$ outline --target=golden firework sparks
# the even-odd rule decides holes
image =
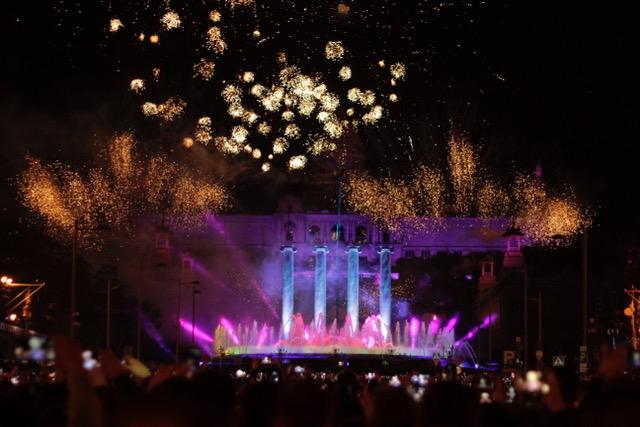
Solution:
[[[288,166],[289,170],[297,170],[304,169],[307,163],[307,159],[306,156],[302,155],[296,155],[298,156],[294,156],[289,159]]]
[[[109,23],[109,31],[113,33],[117,32],[124,26],[121,20],[117,18],[112,18]]]
[[[247,123],[251,124],[255,123],[258,119],[259,118],[257,114],[252,110],[245,110],[242,115],[242,120]]]
[[[205,81],[209,81],[213,77],[215,69],[215,62],[202,58],[193,66],[194,72],[194,77],[199,77]]]
[[[166,30],[171,30],[179,28],[181,26],[182,22],[178,14],[174,11],[169,11],[163,15],[160,21]]]
[[[470,143],[465,139],[454,136],[452,136],[449,143],[449,149],[448,160],[455,200],[454,204],[457,212],[463,216],[469,214],[474,201],[474,191],[476,187],[476,183],[478,164],[477,155]]]
[[[339,71],[339,75],[341,79],[345,81],[350,79],[352,77],[352,73],[351,68],[347,66],[343,66]]]
[[[258,125],[257,130],[259,134],[267,136],[270,133],[272,128],[271,127],[267,122],[262,122]]]
[[[336,110],[339,105],[339,98],[333,93],[328,92],[321,95],[320,98],[321,106],[324,111],[332,112]]]
[[[445,198],[446,190],[444,177],[441,172],[434,168],[424,165],[417,168],[414,174],[412,185],[416,192],[416,204],[417,208],[422,215],[434,218],[438,218],[443,216],[445,212]]]
[[[227,49],[227,45],[222,36],[220,28],[216,26],[212,26],[207,31],[207,36],[205,44],[207,48],[218,54],[222,54]]]
[[[289,146],[289,142],[286,138],[282,137],[277,137],[273,142],[272,146],[272,150],[273,154],[281,154],[288,150]]]
[[[227,208],[230,202],[230,198],[225,188],[221,185],[212,181],[211,179],[202,179],[182,170],[179,170],[171,187],[172,188],[169,213],[171,214],[170,221],[175,226],[182,228],[198,228],[206,225],[206,214],[211,212],[215,213]]]
[[[234,118],[241,118],[245,115],[245,111],[244,107],[240,104],[238,103],[234,103],[229,106],[227,111],[230,116]]]
[[[224,100],[229,104],[241,104],[242,100],[241,95],[242,97],[242,90],[238,86],[232,85],[226,85],[221,93]]]
[[[367,113],[363,115],[362,119],[364,123],[369,125],[375,123],[382,118],[383,114],[383,109],[380,105],[376,105]]]
[[[222,14],[217,10],[212,10],[209,14],[209,19],[213,22],[220,22],[222,18]]]
[[[130,133],[123,133],[114,137],[109,146],[109,151],[108,149],[110,168],[117,180],[121,181],[129,179],[133,176],[137,168],[136,162],[133,153],[133,149],[135,142],[133,135]]]
[[[255,75],[253,72],[249,71],[245,71],[242,75],[242,81],[246,83],[250,83],[254,81],[255,77]]]
[[[255,4],[255,0],[225,0],[225,2],[232,10],[236,7],[243,6],[252,6]]]
[[[397,80],[403,80],[406,74],[406,68],[404,64],[400,63],[394,63],[396,64],[392,64],[390,68],[390,72],[392,77]]]
[[[336,120],[326,120],[323,125],[323,129],[329,137],[335,139],[339,138],[343,135],[344,131],[343,125],[340,121]]]
[[[310,142],[308,148],[309,153],[315,156],[321,155],[321,154],[333,151],[337,148],[337,145],[333,142],[329,140],[322,135],[316,135],[318,134],[310,136]]]
[[[340,60],[344,55],[345,51],[341,41],[329,41],[325,47],[325,55],[327,59],[335,61]]]
[[[346,15],[348,14],[350,10],[350,6],[344,3],[338,3],[337,10],[339,14]]]
[[[225,154],[235,155],[240,153],[242,146],[242,144],[223,136],[219,136],[214,138],[214,143],[217,149],[221,152]]]
[[[22,203],[30,210],[42,218],[46,226],[53,235],[62,232],[70,235],[76,219],[77,213],[72,211],[66,202],[66,196],[58,180],[56,171],[60,166],[45,167],[39,160],[32,158],[27,158],[28,165],[19,178],[19,190]]]
[[[156,34],[152,34],[149,38],[150,43],[154,44],[158,44],[159,42],[159,36]]]
[[[380,226],[391,231],[397,231],[405,224],[408,218],[416,218],[416,211],[410,187],[400,181],[389,178],[375,179],[366,174],[353,174],[348,174],[344,187],[346,200],[348,204],[354,211],[369,217]]]
[[[246,140],[249,132],[248,131],[245,127],[241,126],[236,126],[232,128],[231,136],[231,140],[239,144],[244,143]]]
[[[358,100],[362,105],[367,106],[372,106],[376,101],[376,97],[375,93],[370,90],[366,90],[368,91],[361,92]]]
[[[164,103],[156,105],[150,102],[145,102],[142,107],[144,115],[156,115],[166,122],[170,122],[179,117],[182,116],[186,107],[186,102],[176,97],[169,97]]]
[[[255,84],[257,85],[253,85],[251,89],[251,94],[257,97],[261,97],[265,93],[267,89],[263,86],[259,84]]]
[[[287,110],[283,112],[281,116],[283,120],[287,121],[291,121],[295,118],[295,114],[291,111],[289,110]]]
[[[580,206],[571,190],[566,190],[564,194],[550,195],[543,182],[537,178],[526,175],[518,175],[514,181],[513,190],[517,205],[516,222],[525,234],[526,238],[535,244],[544,245],[560,245],[570,242],[580,233],[591,224],[591,219],[587,211]]]
[[[321,123],[323,123],[327,121],[328,119],[332,118],[332,115],[329,113],[325,111],[320,111],[317,116],[317,120]]]
[[[142,106],[142,111],[144,115],[149,116],[154,116],[158,114],[158,108],[157,104],[150,102],[145,102]]]
[[[197,124],[196,128],[195,137],[196,141],[203,145],[207,145],[213,140],[212,131],[212,121],[210,117],[206,116],[199,118]]]
[[[478,215],[485,218],[494,217],[502,217],[509,214],[511,207],[511,199],[507,191],[498,184],[488,179],[483,180],[483,181],[478,189],[477,199],[478,211]]]
[[[349,101],[356,103],[356,102],[360,102],[360,100],[362,96],[362,91],[358,88],[351,88],[347,93],[347,97]]]
[[[145,90],[145,82],[143,79],[139,78],[134,78],[136,79],[132,79],[129,86],[130,86],[130,90],[136,93],[140,93]]]

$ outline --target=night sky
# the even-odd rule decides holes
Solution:
[[[338,16],[335,1],[256,1],[261,31],[273,37],[263,45],[234,52],[238,64],[267,71],[269,55],[283,49],[303,67],[327,67],[320,49],[328,39],[341,39],[352,53],[351,66],[363,66],[364,58],[392,57],[407,64],[408,80],[398,92],[403,100],[390,114],[393,119],[361,134],[364,158],[360,166],[376,174],[402,175],[418,161],[442,161],[450,130],[464,131],[481,150],[481,158],[497,176],[511,176],[514,170],[532,170],[540,160],[547,181],[557,185],[572,184],[579,198],[594,210],[593,251],[608,271],[620,268],[625,245],[635,243],[638,234],[637,135],[635,72],[632,67],[636,26],[629,11],[603,3],[559,6],[554,2],[455,2],[407,1],[351,1],[349,16]],[[182,32],[173,43],[163,36],[162,53],[155,57],[132,41],[134,31],[145,30],[164,12],[159,1],[58,1],[40,7],[24,2],[15,3],[5,15],[0,107],[0,192],[3,202],[0,231],[6,243],[0,265],[4,271],[16,263],[30,265],[28,242],[38,241],[42,231],[29,225],[16,199],[12,178],[23,168],[26,154],[83,165],[96,147],[120,130],[134,130],[149,148],[186,156],[179,144],[186,125],[158,128],[139,114],[140,100],[127,91],[129,80],[152,62],[178,74],[191,36]],[[258,177],[241,162],[224,163],[214,158],[211,163],[229,179],[238,199],[235,211],[258,212],[270,210],[276,197],[311,185],[320,195],[314,207],[334,208],[333,190],[309,183],[317,166],[302,174],[275,173]],[[253,17],[238,10],[233,18],[238,32],[250,30]],[[112,35],[105,29],[114,15],[125,21],[125,33]],[[208,100],[194,88],[177,83],[173,86],[206,104]],[[203,1],[202,10],[210,10],[217,2]],[[191,10],[197,10],[199,2],[192,2]],[[409,136],[414,148],[407,148]],[[211,106],[214,118],[218,107]]]

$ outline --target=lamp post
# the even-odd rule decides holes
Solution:
[[[72,247],[72,262],[70,300],[70,314],[69,335],[72,339],[75,334],[75,323],[76,301],[77,260],[78,232],[78,221],[75,219],[73,228]]]
[[[195,333],[196,311],[196,295],[200,293],[200,291],[196,289],[196,285],[194,282],[192,290],[192,308],[191,341],[191,347],[193,348],[195,344]]]
[[[106,349],[110,351],[111,345],[110,347],[111,331],[111,293],[112,287],[110,278],[107,282],[107,299],[106,322]]]
[[[588,372],[588,366],[589,362],[588,353],[587,332],[588,302],[588,283],[587,279],[588,267],[587,261],[588,255],[588,239],[587,230],[585,229],[582,236],[582,314],[582,334],[581,345],[579,349],[580,358],[579,369],[581,375],[586,375]]]
[[[30,318],[30,307],[33,296],[45,286],[45,282],[39,283],[40,282],[32,283],[23,283],[15,282],[10,276],[3,275],[0,279],[0,285],[10,288],[25,288],[11,299],[7,304],[10,319],[13,323],[18,317],[13,311],[22,305],[23,307],[23,311],[22,315],[23,325],[26,330],[27,324],[27,319]]]
[[[523,367],[526,372],[528,366],[528,268],[526,259],[522,253],[523,281]],[[511,239],[513,238],[517,240],[516,248],[519,253],[521,250],[521,239],[524,235],[523,232],[512,224],[502,236],[508,239],[507,251],[511,250]]]
[[[72,252],[71,286],[70,293],[70,312],[69,335],[72,339],[75,334],[76,295],[77,279],[77,256],[79,241],[79,231],[91,230],[92,229],[96,231],[107,231],[111,229],[108,224],[98,224],[95,228],[89,227],[85,228],[81,228],[77,219],[73,223]]]
[[[526,259],[525,260],[523,256],[523,270],[524,278],[523,282],[524,293],[523,297],[524,305],[523,314],[524,312],[523,350],[523,365],[525,373],[528,367],[528,271]]]
[[[200,283],[197,279],[189,282],[185,282],[179,281],[178,284],[177,310],[176,321],[175,354],[176,364],[179,360],[180,342],[180,330],[181,304],[181,300],[182,286],[187,285],[199,285]],[[192,338],[194,335],[194,327],[192,324]],[[194,295],[194,302],[195,300],[195,293]]]

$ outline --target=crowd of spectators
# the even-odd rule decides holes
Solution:
[[[88,367],[79,344],[65,337],[55,339],[55,361],[46,363],[6,362],[0,369],[0,426],[137,427],[194,427],[217,426],[246,427],[352,427],[485,426],[640,426],[640,389],[637,375],[629,365],[627,348],[619,347],[604,357],[594,376],[587,381],[579,381],[577,373],[565,368],[555,368],[521,375],[515,372],[487,372],[456,369],[434,369],[429,372],[399,372],[394,375],[384,375],[373,372],[355,372],[347,368],[324,372],[291,363],[283,366],[276,358],[266,361],[258,359],[252,368],[244,370],[231,367],[186,362],[150,367],[131,357],[121,360],[108,351],[103,352],[96,363]]]

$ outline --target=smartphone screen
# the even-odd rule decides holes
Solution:
[[[93,358],[93,355],[91,351],[87,350],[83,352],[82,353],[83,365],[84,369],[88,370],[92,370],[96,367],[97,363],[96,359]]]
[[[640,351],[638,350],[637,350],[632,353],[632,360],[631,364],[633,368],[638,369],[640,369]]]

